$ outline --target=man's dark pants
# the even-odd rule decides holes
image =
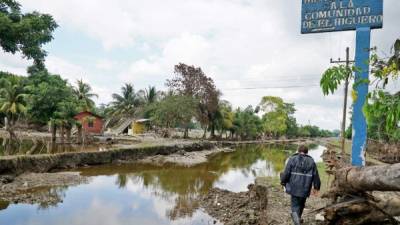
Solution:
[[[300,218],[301,218],[303,211],[305,207],[305,205],[307,198],[293,196],[292,194],[291,199],[291,206],[292,212],[296,212]]]

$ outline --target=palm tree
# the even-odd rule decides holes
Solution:
[[[91,99],[94,97],[98,98],[98,95],[92,92],[92,89],[90,85],[86,83],[84,83],[82,79],[81,80],[77,80],[77,86],[73,89],[74,93],[79,101],[83,103],[83,108],[88,111],[93,108],[95,104],[93,100]]]
[[[157,91],[155,86],[150,86],[144,90],[140,90],[138,93],[143,100],[146,105],[148,105],[158,101],[160,97],[161,93]]]
[[[118,94],[114,93],[111,97],[115,100],[111,102],[112,110],[112,115],[115,116],[134,117],[137,112],[138,108],[138,107],[142,105],[142,102],[139,95],[135,91],[133,85],[127,83],[121,88],[122,94]]]
[[[11,139],[16,138],[14,131],[14,127],[16,122],[21,115],[25,114],[27,112],[25,99],[27,95],[24,87],[21,83],[20,79],[16,77],[11,77],[7,79],[0,79],[0,111],[6,115],[6,119],[5,126],[6,124],[6,129],[9,133]]]
[[[56,126],[58,125],[60,127],[60,131],[61,143],[64,143],[64,134],[66,134],[68,143],[71,143],[71,133],[72,129],[76,122],[74,118],[77,112],[76,109],[75,104],[72,102],[64,101],[66,102],[61,102],[58,104],[58,108],[56,112],[54,113],[55,117],[52,122],[51,125]],[[55,134],[56,132],[52,130],[52,134]],[[52,137],[52,140],[55,140],[55,137]],[[53,128],[51,129],[57,129],[55,128],[57,127]]]

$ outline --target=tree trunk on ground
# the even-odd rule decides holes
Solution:
[[[380,192],[378,193],[374,192],[370,198],[357,198],[353,199],[329,206],[325,208],[325,217],[331,224],[344,225],[354,225],[375,223],[382,223],[387,220],[393,220],[393,217],[400,216],[400,197],[397,193],[391,192],[384,193]]]
[[[400,216],[400,195],[394,191],[400,191],[400,164],[362,167],[351,167],[343,168],[339,162],[336,167],[335,176],[333,183],[332,190],[326,195],[338,200],[338,196],[342,196],[339,203],[329,206],[324,209],[325,217],[331,224],[348,225],[357,225],[377,222],[382,223],[386,220],[393,220],[393,217]],[[328,166],[332,161],[326,161]]]
[[[399,164],[387,165],[372,166],[364,167],[351,167],[339,170],[336,172],[335,183],[334,182],[335,188],[342,190],[346,190],[346,192],[352,191],[356,192],[363,191],[400,191],[400,162]]]

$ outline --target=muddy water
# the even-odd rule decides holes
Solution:
[[[159,167],[153,165],[141,164],[93,167],[79,170],[82,175],[91,178],[89,183],[71,187],[64,187],[48,190],[46,192],[58,195],[63,201],[53,205],[38,205],[14,204],[0,201],[0,224],[11,225],[116,225],[128,224],[149,225],[171,225],[184,224],[205,225],[219,223],[200,209],[195,199],[200,195],[205,194],[211,187],[218,187],[234,191],[245,191],[248,184],[252,183],[256,176],[277,176],[283,170],[285,160],[292,153],[288,147],[264,146],[254,146],[239,149],[230,153],[220,153],[211,157],[209,162],[188,168],[174,165]],[[321,147],[317,148],[309,154],[315,155],[317,161],[320,155]]]
[[[34,140],[36,141],[25,139],[11,142],[10,139],[0,138],[0,156],[19,155],[26,155],[47,154],[51,154],[67,152],[92,151],[99,151],[106,150],[112,147],[111,145],[99,144],[98,145],[94,144],[90,145],[64,144],[57,144],[42,140]]]

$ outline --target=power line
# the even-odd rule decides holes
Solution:
[[[265,80],[272,79],[270,78],[275,79],[282,80],[282,78],[293,79],[300,79],[298,80],[307,79],[320,79],[322,73],[318,75],[314,74],[302,75],[292,75],[276,76],[278,75],[270,76],[266,76],[260,75],[260,77],[259,79],[255,78],[249,78],[231,79],[218,79],[214,78],[215,81],[226,81],[237,80],[244,81],[242,80],[249,81],[253,81],[251,80],[258,81],[262,79]]]
[[[249,87],[237,88],[233,88],[223,89],[224,91],[228,91],[245,90],[249,90],[266,89],[291,89],[298,88],[315,87],[319,87],[319,85],[294,85],[292,86],[283,86],[259,87]]]

